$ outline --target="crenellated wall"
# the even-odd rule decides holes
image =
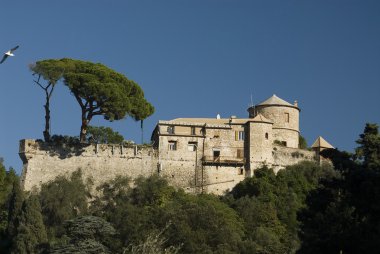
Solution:
[[[208,148],[202,144],[204,137],[187,138],[181,143],[176,151],[162,149],[162,154],[158,155],[158,150],[150,146],[127,146],[103,144],[99,145],[49,145],[41,141],[31,140],[20,140],[20,156],[23,161],[22,183],[24,190],[30,190],[34,187],[53,180],[60,175],[68,176],[80,168],[85,178],[91,178],[95,187],[118,176],[129,176],[132,180],[140,176],[147,177],[153,174],[158,173],[167,179],[169,183],[188,192],[203,192],[221,194],[230,189],[245,178],[252,175],[252,170],[265,164],[273,168],[276,172],[288,165],[295,164],[303,160],[316,161],[316,153],[311,151],[297,149],[279,146],[271,146],[268,142],[268,148],[264,158],[257,159],[257,166],[252,159],[256,158],[251,156],[250,162],[243,159],[232,159],[228,157],[221,157],[221,160],[213,160],[207,153]],[[189,151],[187,146],[188,142],[196,142],[198,147],[196,151]],[[257,156],[263,156],[260,150],[256,150]],[[266,127],[262,134],[268,131]],[[236,150],[230,153],[236,154]],[[165,139],[171,137],[160,137]],[[213,132],[212,138],[215,139]]]
[[[76,170],[81,169],[85,178],[90,178],[94,181],[95,187],[120,175],[124,176],[128,176],[133,179],[139,176],[150,176],[157,171],[157,157],[153,148],[136,146],[132,147],[114,146],[105,144],[76,147],[62,145],[50,146],[45,143],[32,140],[20,140],[20,156],[23,161],[23,170],[21,178],[22,184],[25,190],[30,190],[34,187],[55,179],[58,175],[69,175]]]

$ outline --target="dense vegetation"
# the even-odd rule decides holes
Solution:
[[[359,145],[354,155],[332,149],[323,151],[324,156],[331,159],[333,166],[328,164],[322,166],[307,162],[288,167],[275,175],[271,169],[266,167],[257,170],[254,177],[245,179],[229,193],[220,197],[207,194],[193,195],[169,186],[164,178],[155,176],[145,179],[139,177],[132,186],[128,178],[120,177],[97,187],[97,197],[91,196],[92,182],[83,178],[79,170],[69,178],[59,177],[54,181],[44,184],[39,192],[25,193],[21,191],[17,177],[12,169],[7,171],[0,163],[0,227],[1,253],[261,253],[378,253],[380,232],[380,138],[377,125],[367,124],[358,141]]]

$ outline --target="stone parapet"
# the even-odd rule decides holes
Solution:
[[[118,176],[127,176],[133,179],[139,176],[149,176],[156,172],[157,159],[156,152],[152,147],[142,146],[129,146],[102,144],[79,145],[53,145],[34,140],[20,140],[20,156],[23,161],[23,171],[21,177],[22,187],[27,191],[35,187],[39,188],[41,184],[54,180],[58,175],[69,175],[75,171],[82,168],[83,177],[92,179],[95,186],[99,185]]]
[[[284,168],[289,165],[293,165],[298,163],[302,161],[311,161],[318,162],[318,157],[316,153],[317,152],[307,150],[287,147],[276,145],[274,145],[272,155],[273,153],[273,165],[272,165],[276,172],[279,170]]]

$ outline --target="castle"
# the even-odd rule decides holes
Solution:
[[[52,147],[44,143],[33,140],[21,140],[20,145],[20,156],[23,161],[22,181],[25,191],[53,179],[60,174],[67,175],[81,167],[84,177],[90,177],[96,185],[121,175],[128,176],[133,179],[139,176],[147,176],[157,173],[167,178],[170,184],[194,193],[204,192],[221,194],[230,189],[245,178],[253,175],[255,169],[265,165],[273,168],[276,172],[288,165],[292,165],[304,160],[320,162],[319,153],[323,148],[333,148],[330,144],[320,137],[314,143],[311,150],[299,149],[299,115],[300,111],[297,101],[291,104],[274,95],[268,99],[254,106],[248,108],[249,117],[244,119],[232,116],[228,118],[195,118],[180,118],[168,121],[159,121],[152,134],[152,146],[95,144],[80,148],[80,152],[66,146]]]

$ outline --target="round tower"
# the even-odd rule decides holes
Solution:
[[[266,100],[252,107],[248,108],[249,116],[251,118],[253,118],[260,114],[273,122],[273,138],[275,144],[280,144],[285,146],[294,148],[298,148],[299,142],[299,114],[300,110],[298,106],[297,100],[293,105],[280,98],[274,95]]]

